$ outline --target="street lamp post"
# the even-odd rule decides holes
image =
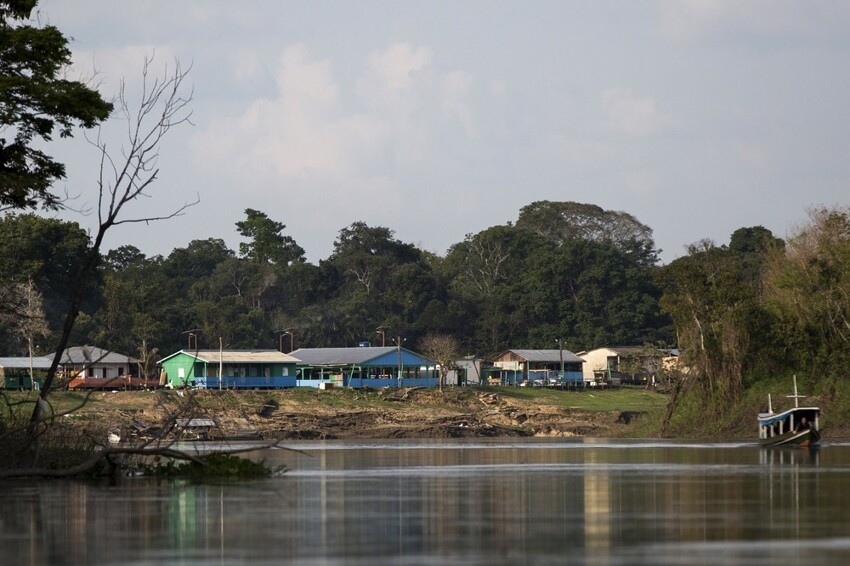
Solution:
[[[187,350],[193,350],[193,341],[194,343],[194,350],[198,349],[197,333],[202,329],[197,328],[195,329],[188,330],[181,333],[187,335]]]
[[[380,335],[382,340],[382,347],[385,347],[385,337],[386,329],[389,327],[385,326],[380,326],[376,329],[376,333]]]
[[[279,335],[279,351],[283,354],[283,335],[289,335],[290,339],[290,354],[294,349],[294,333],[293,335],[294,328],[285,329],[277,330],[274,332]]]

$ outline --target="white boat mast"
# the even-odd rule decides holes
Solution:
[[[794,394],[789,396],[785,396],[788,398],[793,398],[795,403],[795,408],[799,408],[799,398],[803,398],[807,397],[805,396],[798,395],[798,393],[796,381],[796,375],[794,375],[793,378],[794,390]]]

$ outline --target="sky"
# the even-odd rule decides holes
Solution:
[[[516,220],[521,207],[539,200],[580,202],[629,213],[651,228],[664,264],[685,254],[687,245],[707,238],[724,245],[737,228],[761,225],[784,238],[807,221],[807,209],[850,205],[850,2],[765,0],[589,1],[464,1],[269,0],[261,1],[167,0],[41,0],[40,15],[72,39],[72,78],[93,76],[105,98],[115,98],[122,78],[131,102],[140,92],[143,59],[154,56],[152,70],[160,76],[179,63],[190,68],[192,124],[172,130],[161,144],[158,179],[145,199],[133,205],[130,216],[158,216],[200,198],[184,215],[169,221],[113,227],[105,242],[106,250],[130,243],[149,255],[166,254],[196,239],[221,238],[235,251],[241,239],[234,226],[251,207],[282,223],[314,264],[330,255],[339,230],[356,221],[390,228],[399,239],[440,255],[469,234]],[[95,225],[96,185],[99,155],[79,136],[51,143],[51,153],[67,164],[67,179],[56,187],[74,197],[64,216],[88,228]],[[127,125],[113,117],[100,134],[113,151],[119,151]]]

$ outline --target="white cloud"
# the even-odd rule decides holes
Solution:
[[[632,136],[648,136],[656,133],[673,122],[670,117],[659,113],[652,98],[637,98],[628,87],[614,87],[604,91],[601,96],[601,101],[606,114],[603,126],[609,130],[628,134]]]
[[[416,190],[404,181],[413,174],[407,166],[422,167],[427,163],[447,163],[455,157],[442,141],[440,132],[453,127],[471,137],[475,127],[474,106],[469,101],[474,82],[471,76],[460,71],[439,74],[433,69],[431,49],[399,43],[371,53],[362,73],[347,84],[341,83],[330,61],[314,59],[306,46],[299,44],[284,48],[275,71],[276,93],[253,101],[234,116],[217,116],[194,135],[190,145],[198,162],[219,178],[226,178],[248,196],[274,198],[309,224],[317,224],[329,216],[375,221],[375,202],[381,200],[381,214],[396,214],[402,207],[405,192]],[[342,225],[335,221],[335,230]]]

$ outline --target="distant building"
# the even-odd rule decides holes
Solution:
[[[275,350],[181,350],[162,359],[159,363],[162,369],[159,384],[174,387],[227,388],[284,388],[297,386],[296,364],[298,360],[292,356]]]
[[[129,377],[137,375],[139,359],[113,352],[95,346],[82,346],[67,348],[60,357],[59,368],[63,376],[72,379],[105,378]],[[55,354],[48,354],[45,358],[52,360]]]
[[[655,348],[643,346],[617,346],[615,347],[603,347],[588,351],[579,352],[579,356],[585,360],[584,371],[584,379],[608,383],[615,385],[624,384],[644,385],[653,383],[659,371],[668,364],[674,363],[672,360],[677,358],[677,350],[660,350]]]
[[[483,383],[484,379],[482,373],[482,360],[472,356],[468,356],[455,361],[455,369],[450,369],[446,376],[446,385],[454,385],[458,386],[467,385],[478,385]]]
[[[6,389],[32,389],[33,385],[30,376],[30,369],[32,368],[38,389],[43,382],[43,375],[50,367],[52,360],[42,356],[37,357],[0,357],[0,386]]]
[[[434,387],[438,386],[437,362],[407,349],[390,346],[380,347],[363,346],[340,348],[301,348],[291,353],[299,360],[300,386],[319,386],[322,382],[344,387],[408,387],[415,386]]]
[[[511,349],[502,353],[494,359],[493,364],[495,368],[490,370],[491,381],[503,384],[510,384],[521,385],[525,382],[533,382],[540,380],[542,384],[563,383],[574,385],[583,383],[582,367],[585,361],[570,351],[559,349]]]

